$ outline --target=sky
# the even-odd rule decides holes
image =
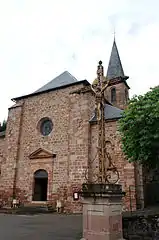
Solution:
[[[8,108],[14,103],[9,99],[31,93],[33,92],[66,70],[80,80],[86,79],[91,83],[96,76],[96,69],[99,60],[102,60],[106,73],[114,36],[114,28],[115,32],[116,41],[123,66],[125,74],[129,76],[128,83],[131,88],[130,93],[130,97],[134,95],[144,94],[152,87],[159,85],[159,62],[158,58],[159,54],[159,13],[158,15],[159,4],[159,0],[79,0],[60,0],[56,1],[52,0],[0,0],[0,91],[0,122],[7,118],[8,112]]]

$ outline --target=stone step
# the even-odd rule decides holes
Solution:
[[[53,209],[48,208],[47,204],[46,206],[42,205],[44,206],[37,205],[39,206],[31,205],[24,205],[26,206],[21,206],[18,208],[2,208],[0,209],[0,213],[13,214],[24,214],[28,215],[26,214],[30,215],[43,213],[47,214],[45,213],[52,213],[56,211]]]
[[[29,203],[25,203],[25,206],[47,206],[48,203],[45,201],[33,201]]]

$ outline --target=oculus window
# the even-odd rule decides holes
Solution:
[[[53,124],[51,119],[47,118],[44,118],[40,120],[40,124],[39,128],[41,129],[39,129],[41,133],[43,136],[47,136],[52,132],[53,128]]]

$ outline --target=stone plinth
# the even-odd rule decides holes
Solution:
[[[83,188],[83,193],[82,191],[83,199],[83,239],[88,240],[116,240],[123,239],[122,234],[122,199],[123,195],[122,190],[120,185],[116,185],[96,184],[85,184]]]

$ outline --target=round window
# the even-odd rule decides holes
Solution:
[[[51,132],[53,128],[53,124],[51,120],[47,118],[46,118],[42,120],[41,119],[40,131],[43,136],[48,136]]]

